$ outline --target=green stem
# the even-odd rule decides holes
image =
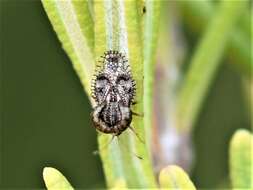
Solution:
[[[248,1],[237,1],[233,2],[224,0],[220,4],[218,11],[209,25],[191,61],[189,70],[186,75],[185,80],[179,93],[179,97],[177,106],[177,125],[179,129],[188,130],[192,127],[201,107],[202,103],[215,75],[219,65],[220,65],[223,53],[226,45],[234,26],[240,15],[245,9]]]

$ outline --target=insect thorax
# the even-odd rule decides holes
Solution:
[[[135,82],[132,78],[130,67],[124,55],[123,55],[117,51],[107,51],[102,58],[102,64],[99,70],[94,76],[92,92],[94,98],[97,104],[116,102],[121,105],[128,106],[132,103],[135,91]]]

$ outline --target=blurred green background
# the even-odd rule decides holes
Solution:
[[[79,188],[104,187],[104,180],[101,163],[98,156],[94,156],[92,152],[96,149],[96,132],[91,126],[90,115],[91,107],[79,81],[68,58],[62,48],[39,1],[23,1],[14,0],[10,1],[1,1],[1,26],[0,30],[1,44],[1,95],[0,152],[0,188],[44,188],[42,177],[42,169],[46,166],[51,166],[60,170],[74,186]],[[200,115],[193,134],[195,150],[195,165],[191,177],[197,187],[212,188],[222,185],[228,174],[228,142],[236,128],[250,128],[250,117],[247,113],[246,103],[242,88],[242,77],[231,64],[222,64],[211,88]]]

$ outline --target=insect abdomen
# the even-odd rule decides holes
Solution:
[[[122,118],[121,114],[120,109],[117,103],[111,103],[105,107],[103,111],[103,115],[104,117],[103,119],[106,124],[110,127],[111,127],[115,126],[119,121],[120,123],[121,118]]]

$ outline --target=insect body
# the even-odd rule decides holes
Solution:
[[[105,133],[109,133],[113,134],[117,136],[121,134],[125,130],[129,127],[132,119],[132,112],[130,108],[133,103],[135,92],[135,82],[132,77],[129,65],[124,55],[123,55],[117,51],[108,51],[104,53],[102,62],[103,64],[99,71],[94,76],[92,83],[92,96],[96,102],[96,106],[92,114],[92,118],[95,128],[100,131]]]

